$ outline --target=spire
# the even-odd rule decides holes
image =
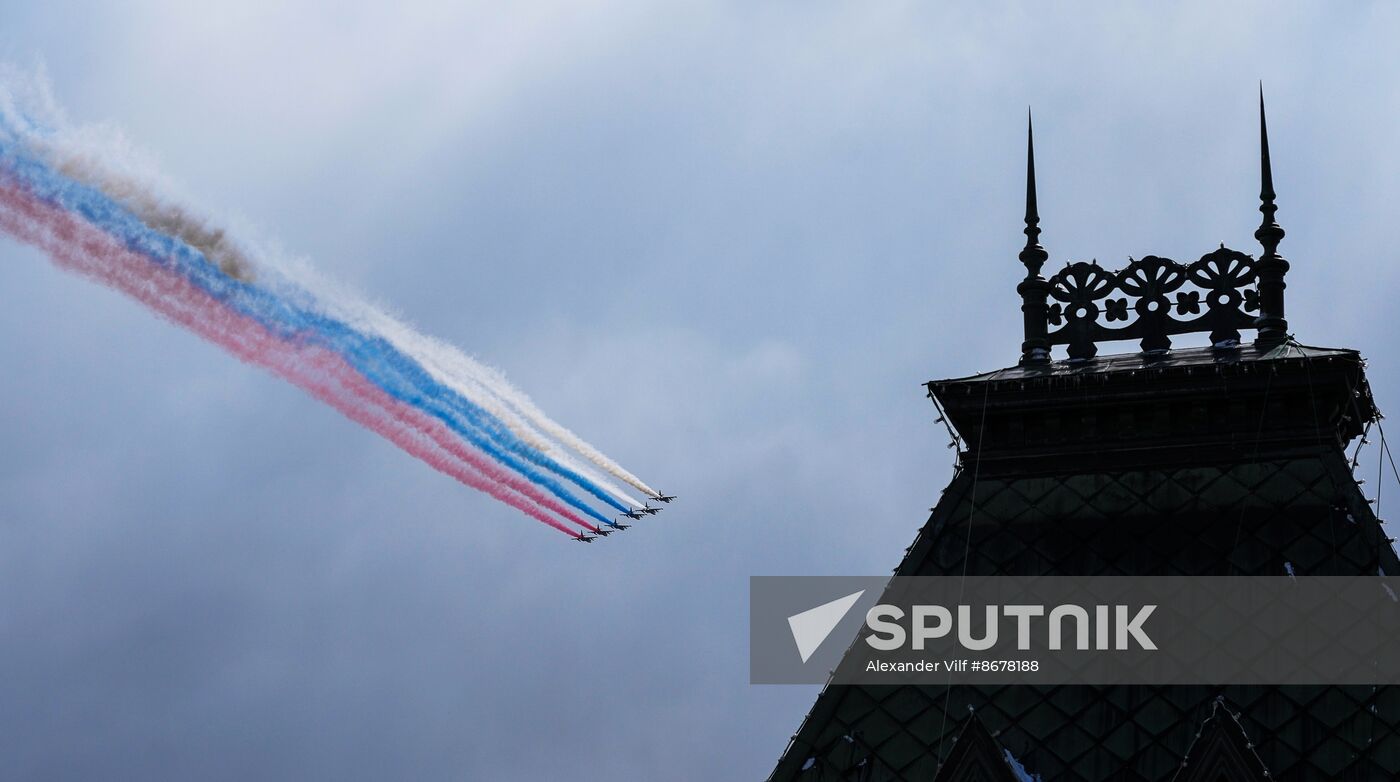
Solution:
[[[1286,340],[1288,326],[1285,316],[1284,302],[1285,276],[1290,264],[1276,251],[1286,232],[1275,220],[1277,209],[1268,139],[1264,100],[1261,81],[1259,97],[1261,168],[1260,211],[1262,215],[1261,224],[1254,234],[1265,252],[1256,263],[1256,275],[1259,294],[1260,311],[1255,323],[1258,333],[1257,340],[1262,347],[1273,347]]]
[[[1277,208],[1275,204],[1276,194],[1274,190],[1267,127],[1264,99],[1261,81],[1259,93],[1259,111],[1261,162],[1261,207],[1260,211],[1265,213],[1265,222],[1272,222],[1273,215]]]
[[[1027,163],[1025,229],[1026,243],[1018,257],[1028,270],[1026,276],[1016,289],[1023,299],[1024,337],[1021,354],[1021,364],[1041,364],[1049,361],[1050,352],[1047,299],[1050,289],[1049,283],[1039,274],[1049,255],[1038,241],[1040,234],[1035,175],[1032,119],[1028,107]]]
[[[1038,227],[1039,219],[1037,204],[1034,153],[1033,128],[1032,118],[1028,108],[1027,141],[1026,209],[1024,219],[1026,227],[1024,231],[1027,237],[1027,248],[1036,247],[1040,231]]]

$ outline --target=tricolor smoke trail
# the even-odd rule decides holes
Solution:
[[[281,262],[275,253],[257,253],[168,200],[94,151],[110,141],[111,131],[70,127],[51,116],[38,123],[18,96],[33,88],[0,71],[0,230],[47,253],[56,265],[120,291],[245,361],[271,370],[436,469],[576,538],[613,521],[593,504],[622,512],[642,504],[611,481],[618,480],[651,498],[659,494],[562,425],[551,420],[498,373],[444,343],[424,335],[296,265]]]

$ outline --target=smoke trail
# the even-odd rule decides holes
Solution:
[[[223,229],[211,227],[178,207],[162,204],[140,186],[113,176],[97,176],[98,167],[96,162],[71,155],[58,158],[56,168],[59,173],[71,179],[92,185],[135,213],[151,228],[179,239],[200,253],[226,275],[244,282],[253,282],[252,264],[226,235]]]
[[[469,383],[500,402],[501,407],[491,409],[503,422],[519,422],[512,426],[520,438],[542,451],[554,451],[540,437],[535,427],[579,454],[600,469],[653,498],[660,494],[574,433],[549,417],[523,392],[512,385],[498,370],[477,361],[453,346],[419,333],[391,316],[355,301],[353,296],[335,290],[335,286],[306,269],[279,269],[297,283],[329,294],[323,302],[335,307],[334,314],[351,322],[364,322],[370,330],[381,332],[405,353],[433,372],[446,384]],[[613,495],[633,506],[641,504],[621,492]],[[476,397],[469,388],[458,388],[468,397]]]
[[[380,333],[402,352],[413,357],[436,380],[466,399],[473,399],[493,417],[502,422],[522,442],[558,463],[569,473],[575,474],[621,501],[629,508],[635,508],[642,503],[572,458],[525,420],[511,404],[478,378],[480,365],[462,367],[452,371],[441,362],[442,356],[455,354],[467,361],[465,355],[413,330],[387,315],[373,311],[363,313],[374,331]],[[609,504],[622,511],[627,508]]]
[[[516,388],[495,369],[479,363],[455,348],[435,341],[426,340],[411,347],[410,352],[430,362],[456,369],[462,375],[476,377],[480,383],[514,411],[517,416],[529,422],[619,480],[623,481],[652,497],[661,496],[658,492],[593,447],[579,436],[547,416],[526,394]]]
[[[308,345],[293,345],[279,340],[250,320],[238,318],[183,279],[162,270],[116,244],[110,236],[62,211],[42,203],[0,178],[0,229],[47,252],[57,265],[126,293],[175,323],[187,327],[244,360],[273,371],[438,470],[568,534],[577,535],[544,511],[549,509],[583,528],[593,527],[542,495],[526,482],[504,477],[489,461],[450,444],[450,438],[434,437],[431,423],[407,405],[398,404],[360,377],[336,354]]]
[[[423,367],[437,379],[468,398],[474,399],[490,414],[500,420],[522,441],[556,459],[567,468],[582,475],[631,508],[643,504],[616,487],[609,481],[578,462],[527,421],[492,388],[479,380],[480,367],[455,349],[417,332],[390,316],[374,311],[367,311],[361,316],[373,324],[370,328],[385,335],[387,339],[405,353],[416,358]],[[455,369],[443,362],[444,357],[456,364]],[[451,361],[455,357],[461,361]]]
[[[489,368],[484,368],[487,373],[497,375],[499,389],[507,389],[504,398],[511,404],[528,420],[533,422],[546,432],[583,455],[587,459],[616,477],[652,497],[659,497],[660,493],[620,466],[564,426],[547,417],[526,395],[510,386],[505,379]]]
[[[0,148],[0,158],[8,158],[9,168],[36,194],[78,214],[155,262],[176,270],[228,306],[259,321],[285,337],[318,340],[345,356],[348,361],[397,400],[424,408],[489,455],[553,493],[556,497],[603,524],[610,520],[590,507],[556,480],[527,464],[532,461],[567,478],[619,510],[626,510],[602,490],[552,460],[526,448],[480,408],[430,379],[418,364],[396,350],[381,336],[362,333],[335,319],[314,311],[308,303],[316,300],[307,290],[290,290],[281,294],[228,276],[183,242],[152,229],[99,191],[53,174],[41,163]]]
[[[71,268],[81,267],[81,253],[62,245],[95,230],[124,254],[122,276],[100,265],[112,261],[110,249],[91,246],[84,273],[105,281],[248,360],[281,374],[437,468],[504,501],[549,511],[586,529],[596,529],[577,515],[611,523],[557,480],[563,478],[601,502],[622,512],[638,502],[607,479],[573,458],[575,453],[608,475],[655,497],[656,492],[560,424],[550,419],[497,372],[448,345],[425,336],[353,296],[344,295],[273,253],[250,253],[220,229],[198,219],[185,208],[163,201],[148,184],[150,166],[129,164],[136,152],[119,142],[113,155],[111,129],[69,128],[42,85],[16,98],[29,85],[0,63],[0,175],[8,174],[7,230],[37,242],[37,213],[20,220],[22,202],[49,211],[45,250]],[[232,343],[229,319],[257,332],[260,355]],[[168,296],[172,279],[204,298],[199,308]],[[42,116],[37,120],[22,107],[37,102]],[[113,173],[114,162],[128,165],[124,173]],[[45,165],[22,148],[49,161]]]
[[[429,371],[428,388],[421,388],[422,396],[410,394],[413,403],[434,405],[440,416],[460,416],[452,425],[471,427],[473,442],[602,522],[607,520],[567,496],[558,484],[519,463],[519,456],[575,483],[619,511],[641,504],[556,451],[539,437],[519,438],[520,430],[532,435],[527,425],[510,426],[509,418],[523,424],[513,410],[491,402],[500,398],[472,375],[486,368],[467,359],[462,365],[466,370],[454,380],[450,373]],[[138,231],[149,229],[181,240],[236,281],[253,281],[252,261],[219,229],[211,228],[182,209],[162,203],[146,187],[107,170],[93,153],[71,151],[50,137],[40,146],[58,159],[67,178],[91,185],[130,211],[144,223]],[[378,328],[390,330],[399,339],[388,342],[396,348],[406,343],[424,345],[430,342],[390,317],[342,297],[340,309],[371,326],[357,335],[372,339]],[[395,349],[381,352],[394,366],[391,375],[400,381],[399,393],[409,393],[401,383],[417,384],[403,374],[418,378],[425,367],[398,360]],[[326,297],[312,297],[285,275],[280,275],[293,298],[302,299],[304,307],[335,316],[323,304]],[[72,200],[99,224],[122,231],[127,225],[112,226],[110,209],[94,209],[80,198]],[[439,344],[436,351],[417,351],[431,364],[434,354],[451,356],[454,351]],[[484,392],[474,399],[471,390],[462,386],[474,386]],[[494,443],[486,446],[478,439],[483,434]],[[72,197],[72,192],[51,192],[58,197]],[[502,455],[495,447],[502,447],[514,455]],[[31,171],[31,179],[47,179]],[[503,422],[509,435],[500,430]]]

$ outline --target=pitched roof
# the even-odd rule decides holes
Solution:
[[[997,742],[995,738],[976,717],[975,713],[971,713],[963,720],[960,734],[953,739],[947,760],[943,762],[932,782],[1029,782],[1033,778],[1026,774],[1024,768]]]
[[[1045,452],[1030,464],[986,459],[989,451],[1013,452],[1014,428],[958,424],[968,441],[962,464],[896,571],[900,575],[1218,575],[1245,574],[1351,574],[1400,573],[1400,561],[1352,475],[1343,447],[1371,407],[1348,403],[1365,390],[1359,356],[1333,351],[1334,367],[1262,357],[1190,388],[1165,385],[1168,394],[1221,399],[1220,417],[1230,415],[1230,399],[1258,399],[1243,434],[1184,459],[1174,420],[1161,428],[1104,426],[1085,437],[1041,438]],[[855,757],[864,762],[862,779],[931,780],[950,753],[969,707],[1004,746],[1046,781],[1171,779],[1220,695],[1237,704],[1259,756],[1280,779],[1370,779],[1400,778],[1400,689],[1384,687],[1134,686],[952,686],[827,686],[771,775],[774,780],[831,778]],[[1095,411],[1113,411],[1159,378],[1115,376],[1096,388]],[[993,417],[949,399],[965,392],[957,380],[933,385],[955,422]],[[1015,391],[984,386],[966,398],[1010,395],[998,416],[1024,417],[1057,401],[1016,409]],[[1136,456],[1106,461],[1094,452],[1112,447]],[[1210,422],[1217,412],[1192,412],[1189,401],[1180,412]],[[1229,426],[1206,427],[1199,436],[1209,440]],[[992,378],[981,374],[964,382],[985,384]],[[1117,372],[1141,370],[1126,360]]]

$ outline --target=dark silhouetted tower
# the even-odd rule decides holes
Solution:
[[[1261,94],[1261,254],[1257,259],[1223,246],[1188,264],[1148,255],[1117,271],[1078,261],[1044,279],[1033,153],[1029,146],[1022,305],[1025,335],[1018,364],[996,372],[927,384],[930,395],[963,440],[957,472],[895,573],[899,575],[1397,575],[1400,562],[1356,480],[1347,450],[1378,418],[1357,352],[1300,345],[1287,332],[1283,293],[1289,264],[1277,252],[1281,240]],[[1400,780],[1400,688],[1367,686],[827,686],[771,774],[773,780],[1011,780],[1075,781]],[[1141,352],[1098,357],[1099,342],[1137,339]],[[1173,348],[1172,336],[1208,333],[1209,346]],[[1254,341],[1242,341],[1241,330],[1257,332]],[[1051,356],[1063,344],[1068,358]]]

